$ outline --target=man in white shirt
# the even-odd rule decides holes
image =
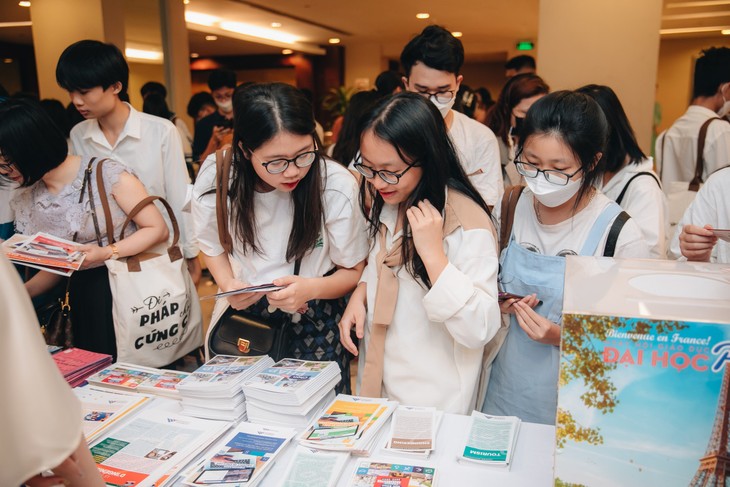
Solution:
[[[663,187],[668,189],[674,181],[687,182],[693,180],[696,164],[699,132],[701,127],[708,119],[726,116],[730,110],[730,48],[713,48],[703,50],[695,65],[693,99],[686,112],[668,129],[657,138],[655,150],[657,163]],[[718,120],[709,124],[705,137],[703,181],[716,170],[730,164],[730,124],[723,120]]]
[[[452,109],[456,95],[463,78],[459,73],[464,61],[464,52],[462,43],[443,27],[431,25],[427,27],[405,46],[401,54],[401,63],[407,75],[402,79],[406,90],[419,93],[430,99],[441,112],[465,173],[489,207],[494,207],[501,199],[503,188],[499,149],[496,137],[488,127]]]
[[[92,40],[82,40],[66,48],[59,59],[56,70],[57,83],[69,92],[72,102],[86,120],[73,127],[70,135],[73,152],[84,157],[109,157],[128,166],[146,187],[149,194],[164,197],[172,207],[181,230],[181,245],[194,281],[199,281],[201,269],[197,256],[198,250],[187,215],[183,215],[182,209],[186,202],[189,182],[181,140],[175,126],[167,120],[139,112],[120,99],[120,95],[126,93],[129,74],[129,68],[122,54],[116,46]]]

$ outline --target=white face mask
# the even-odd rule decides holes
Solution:
[[[433,104],[437,107],[443,118],[446,117],[453,106],[455,102],[455,96],[450,101],[445,103],[441,103],[436,100],[435,96],[431,96],[430,99]]]
[[[230,113],[233,109],[232,99],[230,99],[225,102],[220,102],[216,101],[216,105],[217,105],[219,109],[225,113]]]
[[[542,174],[538,174],[537,177],[531,178],[525,177],[526,184],[530,189],[539,202],[548,207],[557,207],[569,201],[578,191],[581,185],[582,179],[570,180],[567,185],[557,185],[547,181]]]
[[[722,107],[719,109],[717,113],[719,117],[724,117],[730,113],[730,100],[726,100],[721,90],[721,95],[723,99],[724,103]]]

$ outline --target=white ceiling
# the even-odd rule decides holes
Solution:
[[[272,21],[283,24],[278,30],[299,36],[301,40],[292,48],[313,49],[326,44],[329,37],[340,37],[343,46],[362,44],[378,44],[384,57],[396,59],[403,45],[429,23],[440,24],[453,31],[461,31],[468,60],[474,61],[494,58],[512,51],[517,40],[537,40],[537,31],[539,0],[437,0],[376,0],[364,1],[342,0],[190,0],[186,10],[269,28]],[[724,27],[730,28],[730,0],[665,0],[662,29]],[[189,30],[190,50],[203,56],[278,53],[284,45],[277,43],[266,44],[241,40],[242,36],[234,34],[223,35],[221,29],[197,27]],[[125,23],[128,42],[159,43],[158,17],[149,0],[125,0]],[[0,22],[29,21],[31,9],[19,7],[16,0],[0,0]],[[31,27],[0,28],[0,42],[32,44]],[[721,36],[717,31],[664,35],[663,38]],[[206,41],[202,30],[215,31],[220,38],[216,41]],[[427,20],[417,20],[414,14],[426,11],[432,16]]]

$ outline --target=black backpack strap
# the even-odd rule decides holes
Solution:
[[[618,238],[623,227],[630,218],[629,214],[623,210],[615,219],[611,226],[606,242],[603,254],[604,257],[613,257],[614,255]]]
[[[619,195],[616,200],[616,203],[620,205],[627,191],[629,186],[633,180],[640,176],[645,175],[651,176],[657,183],[661,190],[661,184],[657,177],[656,177],[654,173],[650,172],[639,172],[630,178],[627,182]]]

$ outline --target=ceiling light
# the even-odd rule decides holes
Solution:
[[[31,26],[32,26],[32,22],[30,21],[20,21],[16,22],[0,22],[0,28],[20,27]]]
[[[669,3],[665,6],[668,8],[675,8],[696,7],[700,7],[715,6],[726,5],[730,4],[730,0],[708,0],[706,1],[695,1],[677,2]]]
[[[163,53],[160,51],[141,49],[127,47],[125,50],[125,54],[127,58],[131,60],[144,61],[163,61]]]
[[[195,52],[191,52],[193,53],[190,53],[190,58],[199,58],[200,56],[200,54]]]
[[[730,26],[712,26],[708,27],[700,27],[680,28],[664,29],[660,29],[660,35],[685,34],[697,33],[714,32],[720,32],[723,30],[730,29]]]
[[[417,19],[426,19],[430,18],[430,14],[428,13],[417,13],[416,16]]]
[[[218,40],[218,36],[214,35],[206,35],[205,38],[206,41],[214,41]]]
[[[730,35],[730,29],[725,29],[720,32],[724,35]]]
[[[282,55],[291,55],[293,52],[293,50],[289,49],[284,49],[281,51]]]
[[[331,44],[338,44],[342,41],[338,38],[331,38],[327,41]]]
[[[276,30],[259,27],[254,25],[237,22],[222,22],[219,24],[221,29],[244,35],[271,40],[277,41],[289,44],[293,44],[299,40],[297,36]]]
[[[28,8],[29,7],[31,6],[31,2],[29,1],[20,1],[18,4],[19,6]]]
[[[663,15],[662,20],[672,21],[673,20],[688,20],[708,18],[726,17],[730,16],[730,11],[715,11],[713,12],[704,12],[688,14],[681,14]]]
[[[190,11],[185,11],[185,21],[191,23],[206,26],[211,26],[220,20],[218,17],[206,14]]]
[[[282,24],[278,22],[273,22],[270,24],[272,28],[278,28],[282,27]]]
[[[183,4],[188,5],[190,2],[190,0],[183,0]]]
[[[458,31],[454,31],[456,32],[452,32],[452,36],[456,38],[459,38],[463,36],[463,33]]]
[[[11,58],[7,58],[3,59],[3,61],[5,64],[9,64],[13,62],[13,59]]]

